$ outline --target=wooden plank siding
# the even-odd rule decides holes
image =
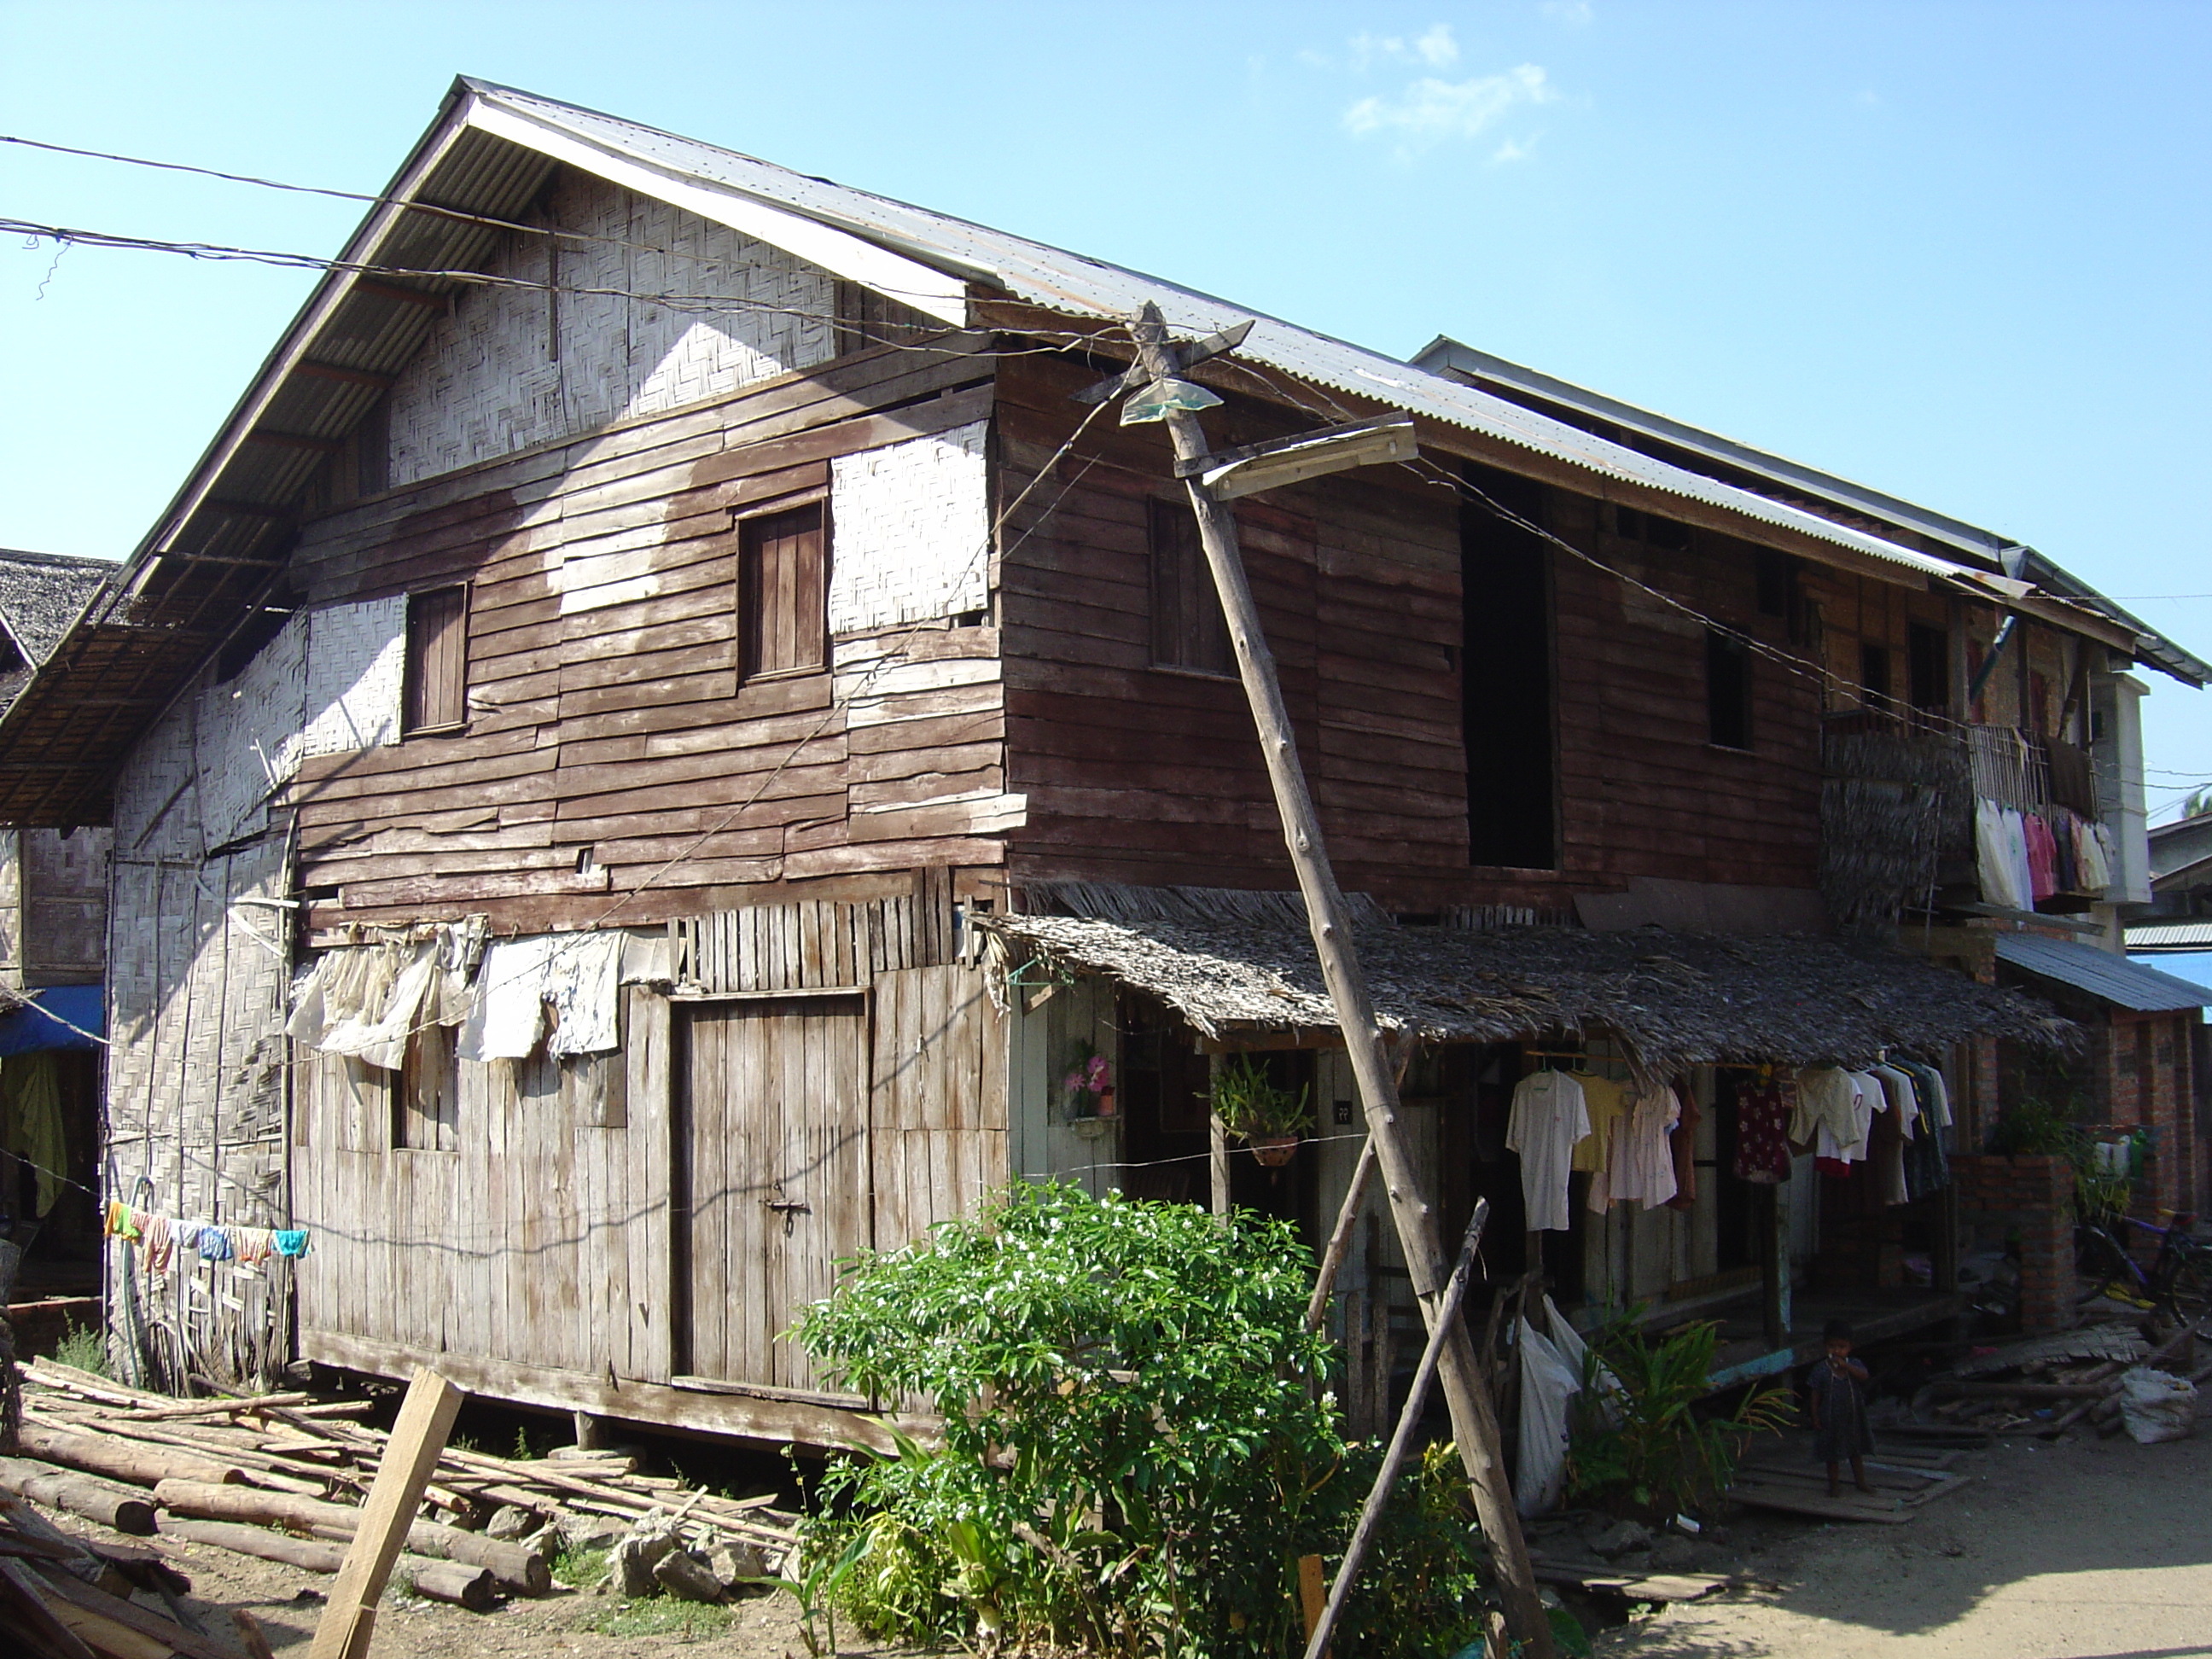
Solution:
[[[825,494],[832,458],[988,418],[994,398],[988,356],[878,350],[711,402],[439,478],[308,525],[291,560],[297,598],[313,605],[467,582],[467,720],[464,729],[307,763],[291,788],[309,927],[447,918],[483,909],[503,929],[586,925],[628,892],[618,920],[631,924],[705,910],[738,887],[999,861],[993,830],[1004,820],[1004,731],[995,629],[932,625],[898,633],[901,656],[867,635],[839,637],[826,670],[787,639],[771,672],[742,679],[738,515]]]
[[[1553,486],[1544,489],[1548,528],[1595,561],[1552,550],[1558,860],[1546,872],[1477,867],[1469,863],[1459,660],[1463,638],[1459,506],[1431,473],[1370,468],[1236,504],[1247,563],[1340,879],[1408,911],[1500,902],[1565,904],[1572,890],[1616,890],[1632,877],[1808,889],[1817,883],[1821,664],[1816,647],[1790,640],[1787,620],[1759,612],[1754,545],[1699,528],[1665,550],[1616,534],[1611,507]],[[1000,575],[1010,788],[1027,797],[1027,822],[1009,833],[1013,880],[1080,879],[1286,888],[1291,876],[1243,692],[1233,679],[1155,665],[1146,515],[1153,500],[1181,501],[1164,437],[1141,427],[1085,439],[1079,479],[1044,512],[1028,507],[1009,524]],[[1067,432],[1078,371],[1032,358],[1001,365],[998,405],[1002,499],[1021,490]],[[1881,636],[1902,662],[1906,618],[1942,624],[1946,604],[1907,570],[1894,581],[1802,564],[1799,578],[1838,637]],[[1705,622],[1611,573],[1618,569],[1802,665],[1753,653],[1750,750],[1733,751],[1709,740]],[[1208,425],[1224,445],[1276,434],[1285,417],[1234,398]]]

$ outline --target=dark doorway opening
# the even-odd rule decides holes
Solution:
[[[1499,515],[1490,502],[1538,526],[1544,523],[1544,487],[1533,481],[1471,464],[1465,473],[1472,490],[1461,505],[1463,648],[1462,654],[1462,726],[1467,763],[1470,863],[1540,870],[1558,867],[1554,725],[1554,658],[1548,545],[1539,536]]]

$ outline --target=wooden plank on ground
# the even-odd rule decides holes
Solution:
[[[365,1659],[373,1632],[377,1607],[463,1399],[462,1390],[425,1367],[416,1370],[386,1448],[353,1540],[316,1632],[309,1659]]]

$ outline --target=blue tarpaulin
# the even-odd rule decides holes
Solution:
[[[97,985],[47,988],[27,994],[31,1000],[0,1017],[0,1056],[54,1049],[90,1049],[95,1047],[94,1037],[105,1036],[103,988]]]

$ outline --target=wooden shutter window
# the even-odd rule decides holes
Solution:
[[[457,586],[409,595],[407,611],[407,647],[404,700],[404,731],[408,733],[455,729],[465,721],[467,588]]]
[[[746,678],[822,671],[827,665],[826,606],[827,565],[823,506],[819,503],[750,519],[741,522],[738,601],[742,678]]]
[[[1154,498],[1148,501],[1148,540],[1151,562],[1152,660],[1154,665],[1220,675],[1235,675],[1235,660],[1219,600],[1201,545],[1194,517],[1187,505]]]

